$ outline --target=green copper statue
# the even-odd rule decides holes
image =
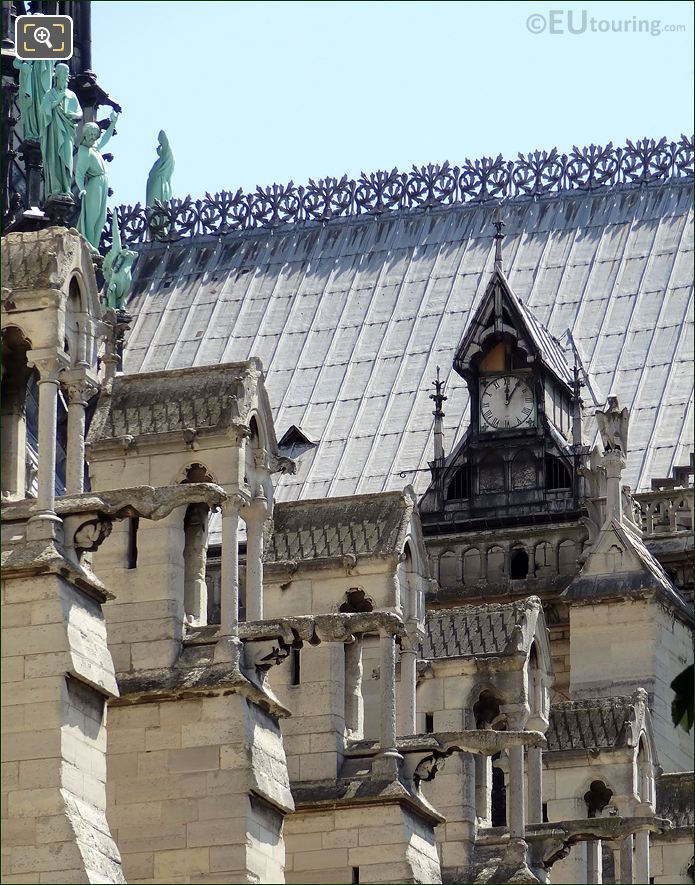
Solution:
[[[49,89],[42,98],[40,106],[40,119],[41,129],[40,136],[46,197],[57,195],[70,196],[73,176],[73,151],[75,140],[77,123],[82,120],[82,110],[75,94],[67,88],[69,69],[66,64],[60,63],[55,66],[55,86]]]
[[[100,152],[111,139],[118,116],[117,112],[112,112],[109,126],[102,136],[98,124],[91,122],[84,125],[82,141],[78,150],[75,174],[75,181],[80,192],[81,206],[77,227],[94,251],[98,250],[99,243],[106,218],[108,190],[108,180],[104,161]]]
[[[126,303],[126,298],[132,282],[132,268],[137,256],[136,252],[122,247],[120,232],[115,211],[112,217],[112,247],[104,259],[103,272],[106,283],[105,296],[106,306],[118,310],[124,310]]]
[[[43,97],[51,88],[53,76],[53,61],[26,61],[15,58],[12,65],[19,71],[19,88],[17,97],[24,140],[39,140],[41,136],[41,105]]]
[[[146,205],[149,209],[154,206],[156,200],[164,203],[170,200],[172,196],[171,181],[175,165],[175,159],[165,132],[161,130],[158,136],[159,143],[157,148],[158,158],[153,165],[148,176],[146,191]]]

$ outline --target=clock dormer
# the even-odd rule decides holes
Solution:
[[[581,444],[580,405],[575,369],[561,345],[514,293],[497,262],[488,286],[464,333],[454,358],[454,370],[466,380],[470,398],[470,424],[465,436],[448,456],[437,457],[432,464],[433,481],[420,506],[423,515],[430,513],[436,522],[457,525],[482,522],[491,526],[525,518],[537,523],[556,520],[579,512],[579,493],[575,459],[576,446]]]

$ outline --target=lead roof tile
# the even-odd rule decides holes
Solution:
[[[451,370],[453,350],[492,273],[494,206],[471,203],[422,212],[396,213],[378,220],[368,216],[334,219],[323,226],[291,227],[229,234],[217,240],[193,238],[170,244],[146,243],[136,267],[131,311],[136,317],[126,345],[125,371],[139,372],[192,362],[197,366],[262,354],[267,375],[267,386],[279,433],[312,415],[312,403],[331,404],[312,432],[319,442],[311,463],[320,463],[331,440],[371,439],[353,445],[330,483],[331,495],[339,489],[387,490],[401,486],[403,469],[418,491],[424,491],[433,447],[433,423],[429,389],[437,364],[442,367],[448,397],[445,421],[445,445],[450,452],[466,430],[468,395],[464,384]],[[513,201],[505,205],[504,266],[512,288],[555,339],[569,328],[602,398],[613,392],[634,411],[630,437],[637,441],[629,454],[624,482],[639,490],[648,488],[653,470],[664,476],[686,459],[693,445],[691,428],[685,426],[692,402],[692,235],[691,184],[687,181],[668,181],[642,189],[609,189],[595,194],[564,193],[534,201]],[[193,318],[202,303],[213,305],[208,325],[199,339]],[[308,469],[299,493],[305,497],[326,486]],[[335,421],[348,397],[365,398],[364,406]],[[277,488],[280,500],[291,483],[294,496],[298,478],[284,477]],[[302,383],[302,373],[320,368],[314,384]],[[591,419],[587,425],[588,444],[596,442],[597,431]],[[374,397],[385,397],[376,416]],[[384,453],[375,451],[388,432]],[[655,325],[654,336],[639,335]]]

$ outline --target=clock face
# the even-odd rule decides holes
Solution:
[[[504,375],[481,383],[480,406],[481,430],[516,429],[522,427],[533,426],[535,414],[533,390],[524,378],[513,375]]]

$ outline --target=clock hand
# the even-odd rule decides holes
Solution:
[[[519,379],[516,384],[512,390],[511,394],[509,394],[507,399],[507,403],[508,405],[510,401],[517,389],[521,383],[521,379]]]
[[[509,381],[508,377],[505,377],[505,405],[508,405],[510,400],[509,387]]]

